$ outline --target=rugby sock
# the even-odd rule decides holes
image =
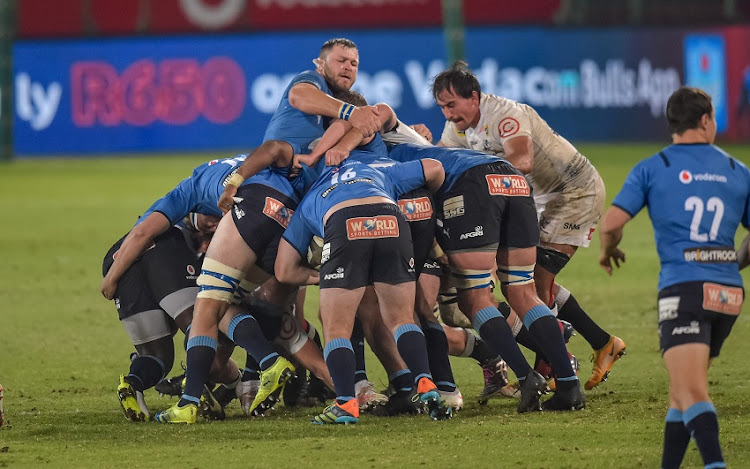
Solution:
[[[242,381],[260,380],[259,370],[259,366],[256,360],[248,353],[246,356],[246,361],[242,376]]]
[[[450,392],[455,391],[456,387],[449,358],[449,347],[446,335],[440,323],[422,320],[422,328],[425,338],[429,367],[434,381],[439,390]]]
[[[598,350],[606,346],[610,338],[610,334],[602,329],[581,307],[573,295],[564,287],[560,286],[558,293],[555,297],[555,301],[558,306],[558,319],[564,320],[570,323],[578,331],[594,350]]]
[[[537,341],[535,339],[526,328],[527,327],[523,327],[516,336],[516,341],[521,345],[534,352],[538,355],[543,355]]]
[[[337,403],[343,404],[350,400],[355,398],[355,393],[354,389],[355,355],[352,346],[351,341],[345,338],[337,338],[328,342],[324,348],[324,357],[333,381],[335,389]]]
[[[141,392],[154,386],[166,375],[163,362],[155,356],[148,355],[146,356],[138,356],[131,362],[130,371],[126,377],[134,389]]]
[[[233,318],[227,328],[227,335],[231,341],[244,349],[254,360],[258,362],[260,370],[264,371],[271,366],[279,355],[265,337],[258,323],[252,315],[246,314],[239,314]]]
[[[497,308],[490,306],[477,311],[474,316],[472,322],[475,330],[479,333],[481,338],[492,348],[496,355],[500,355],[517,376],[521,379],[525,378],[532,369],[518,347],[511,330],[505,319]]]
[[[395,341],[400,354],[402,358],[411,372],[414,384],[418,383],[421,378],[425,377],[432,380],[426,349],[426,343],[424,334],[419,327],[412,323],[407,323],[398,327],[394,335]]]
[[[675,408],[670,408],[667,413],[665,420],[664,445],[662,458],[661,469],[679,469],[690,440],[690,434],[684,424],[682,412]]]
[[[206,336],[197,336],[189,338],[187,346],[187,358],[186,381],[182,396],[178,404],[180,407],[190,403],[198,404],[205,384],[208,380],[211,366],[216,353],[217,344],[217,340],[212,337]]]
[[[548,307],[543,305],[537,305],[529,310],[524,316],[523,320],[526,327],[534,337],[551,367],[557,377],[557,385],[559,389],[569,389],[580,384],[577,377],[573,371],[557,318],[554,317]]]
[[[702,401],[694,404],[683,412],[683,423],[695,441],[697,445],[703,460],[705,468],[726,468],[723,458],[719,441],[719,425],[716,410],[712,403],[707,401]]]
[[[396,393],[410,393],[413,387],[413,383],[412,376],[410,371],[407,367],[406,369],[400,370],[389,375],[389,382],[391,386]]]
[[[365,358],[365,352],[364,333],[361,322],[359,318],[355,318],[351,339],[351,343],[355,354],[355,382],[357,382],[368,379],[366,371]]]

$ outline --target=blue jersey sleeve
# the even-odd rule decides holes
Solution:
[[[624,183],[622,188],[613,201],[612,204],[624,210],[633,218],[646,204],[650,185],[650,175],[647,168],[647,162],[650,160],[645,160],[636,165],[629,173]]]
[[[308,70],[301,73],[295,76],[290,83],[289,89],[295,85],[301,83],[307,83],[311,84],[315,86],[319,89],[327,92],[328,88],[324,78],[319,74],[313,71]]]
[[[172,225],[176,223],[189,214],[197,202],[194,199],[195,192],[193,189],[193,178],[187,178],[171,191],[163,197],[155,202],[139,219],[136,225],[143,221],[149,215],[154,212],[159,212],[166,216]]]
[[[303,259],[307,259],[307,251],[314,234],[303,218],[301,211],[300,206],[293,216],[289,224],[283,234],[283,238],[295,248]]]
[[[425,185],[425,179],[423,167],[420,160],[403,163],[398,163],[391,166],[377,168],[382,172],[387,175],[391,182],[394,190],[396,198],[405,193]]]

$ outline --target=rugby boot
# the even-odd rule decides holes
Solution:
[[[497,396],[514,397],[517,391],[517,387],[508,383],[507,366],[503,360],[498,357],[481,364],[485,385],[479,397],[478,403],[485,406],[490,398]]]
[[[225,420],[225,413],[222,406],[215,397],[208,386],[204,384],[204,389],[200,399],[199,407],[199,411],[202,417],[208,420]]]
[[[182,395],[183,388],[182,384],[185,377],[184,372],[183,374],[163,379],[157,383],[153,388],[162,395],[166,395],[174,397],[178,397]]]
[[[441,398],[446,406],[451,408],[455,412],[460,411],[463,407],[464,402],[463,397],[459,389],[457,388],[452,392],[446,391],[438,390]]]
[[[576,383],[576,385],[566,390],[558,389],[551,398],[542,403],[542,409],[552,411],[570,411],[584,409],[585,407],[585,396],[579,383]]]
[[[263,415],[277,403],[284,386],[288,380],[294,376],[295,366],[283,357],[279,356],[271,367],[261,372],[260,379],[260,387],[249,409],[250,416],[259,416]]]
[[[196,422],[198,413],[198,405],[191,403],[187,404],[181,407],[180,407],[178,403],[166,410],[160,412],[155,415],[155,420],[160,423],[180,423],[193,424]]]
[[[422,407],[419,401],[418,396],[413,390],[409,391],[401,391],[391,394],[385,404],[372,408],[372,414],[376,416],[385,417],[401,415],[413,415],[418,414],[422,411]]]
[[[282,398],[285,406],[289,407],[293,407],[297,406],[303,397],[303,393],[306,389],[307,385],[307,373],[305,369],[301,367],[298,367],[294,376],[287,381],[282,393]]]
[[[547,391],[547,383],[544,377],[533,369],[520,384],[520,391],[521,395],[517,409],[518,413],[522,413],[541,410],[540,396]]]
[[[118,398],[126,419],[136,422],[143,422],[149,420],[150,414],[144,400],[143,395],[140,391],[136,391],[126,377],[121,374],[119,383],[117,390]]]
[[[306,391],[304,395],[304,401],[303,405],[310,406],[316,406],[335,398],[336,396],[335,392],[328,388],[325,383],[312,373],[309,373],[309,377],[307,382]]]
[[[612,367],[617,360],[626,354],[626,345],[623,340],[615,336],[611,336],[607,344],[602,348],[596,351],[592,355],[591,360],[594,364],[592,374],[586,382],[584,386],[586,390],[590,390],[597,386],[602,382],[607,380]]]
[[[212,392],[213,396],[222,408],[224,408],[236,398],[238,397],[236,388],[229,388],[223,384],[219,384]]]
[[[419,379],[417,386],[417,393],[412,400],[419,401],[432,420],[446,420],[452,418],[452,408],[445,405],[435,384],[429,379],[424,377]]]
[[[250,415],[250,407],[256,396],[260,387],[260,380],[250,380],[246,381],[241,381],[237,386],[236,390],[235,390],[244,414],[248,416]]]
[[[375,391],[373,383],[367,380],[359,380],[355,385],[355,393],[358,403],[360,411],[368,410],[376,406],[383,405],[388,401],[388,397],[385,395]]]
[[[324,409],[322,413],[314,417],[311,421],[311,423],[320,425],[327,424],[354,424],[358,422],[359,414],[359,405],[357,399],[351,399],[342,404],[335,402]]]

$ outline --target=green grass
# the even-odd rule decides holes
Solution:
[[[315,427],[307,422],[315,409],[286,409],[281,405],[267,419],[246,420],[235,401],[228,410],[229,420],[185,427],[125,422],[114,394],[118,376],[126,371],[132,347],[112,305],[100,296],[101,259],[112,243],[128,230],[139,214],[209,156],[192,155],[175,157],[22,160],[0,165],[0,381],[5,387],[5,410],[13,428],[0,430],[0,467],[323,467],[428,466],[447,467],[611,468],[658,467],[668,384],[657,346],[655,301],[658,264],[648,217],[642,213],[627,227],[623,246],[628,262],[610,279],[596,265],[598,241],[578,253],[559,278],[604,328],[622,337],[628,344],[628,355],[616,365],[608,382],[587,394],[588,408],[580,413],[516,415],[514,400],[494,400],[485,408],[474,403],[482,385],[481,370],[469,359],[453,359],[455,374],[466,400],[466,408],[449,422],[433,422],[421,417],[384,419],[365,416],[358,425],[344,428]],[[745,310],[710,374],[712,394],[719,412],[725,456],[730,466],[739,467],[750,459],[750,403],[746,356],[750,355],[750,323]],[[593,161],[606,181],[609,202],[635,162],[659,149],[659,145],[580,145],[581,151]],[[581,337],[574,337],[569,347],[581,359],[582,375],[588,375],[590,350]],[[174,402],[148,391],[146,397],[151,409],[162,409]],[[379,385],[386,384],[382,368],[369,356],[370,377]],[[750,146],[726,148],[744,163],[750,163]],[[684,466],[702,467],[696,448],[691,444]],[[315,294],[308,297],[307,311],[316,311]],[[185,357],[178,351],[177,363]]]

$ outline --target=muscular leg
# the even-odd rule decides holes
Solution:
[[[420,322],[425,337],[430,369],[433,378],[439,390],[450,393],[456,391],[456,386],[449,358],[449,342],[443,327],[438,321],[434,314],[434,307],[437,301],[440,285],[439,277],[432,275],[420,275],[417,282],[415,310]]]

